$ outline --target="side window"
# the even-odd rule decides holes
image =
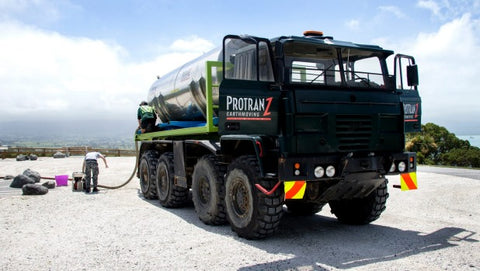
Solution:
[[[346,73],[347,84],[352,86],[369,87],[379,87],[384,86],[384,78],[381,67],[379,59],[376,57],[360,58],[354,62],[347,62]]]
[[[266,81],[270,82],[274,80],[272,65],[270,57],[269,48],[267,42],[260,42],[258,43],[252,39],[246,40],[231,38],[225,40],[224,46],[225,76],[226,79],[244,80],[253,81]]]

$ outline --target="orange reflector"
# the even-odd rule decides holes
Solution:
[[[418,188],[417,183],[416,172],[411,172],[409,173],[405,173],[400,175],[401,185],[401,190],[403,191],[410,190],[414,190]]]
[[[305,193],[306,185],[306,181],[285,181],[284,184],[285,195],[285,199],[303,199]]]

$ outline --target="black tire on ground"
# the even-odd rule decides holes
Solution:
[[[325,204],[326,203],[321,203],[305,202],[301,200],[288,200],[290,201],[286,201],[285,205],[287,206],[287,211],[291,214],[301,216],[310,216],[315,214],[321,211],[321,210]]]
[[[146,199],[156,199],[157,197],[155,180],[156,176],[156,172],[159,155],[157,151],[153,150],[147,150],[142,156],[140,162],[139,168],[140,184],[141,191]]]
[[[379,187],[366,197],[361,199],[354,199],[333,201],[329,202],[331,211],[338,219],[340,221],[347,224],[354,224],[358,225],[367,224],[379,218],[381,214],[386,208],[386,202],[389,195],[387,189],[387,180],[379,186]]]
[[[188,195],[189,189],[177,186],[174,183],[174,170],[173,153],[165,153],[160,156],[157,168],[155,181],[156,181],[157,196],[161,205],[168,208],[174,208],[183,206],[188,200]]]
[[[200,220],[206,224],[211,225],[219,225],[227,223],[224,200],[225,194],[224,177],[227,167],[219,163],[217,157],[213,155],[206,155],[200,158],[195,166],[192,177],[192,198],[195,208],[195,210]]]
[[[259,164],[255,156],[240,156],[232,162],[228,169],[225,185],[226,192],[225,197],[225,201],[227,217],[232,229],[241,237],[248,239],[258,239],[267,237],[273,234],[278,228],[283,212],[283,193],[282,189],[278,189],[272,194],[268,196],[259,191],[254,185],[258,183],[268,190],[272,189],[275,184],[270,181],[263,180],[259,178],[260,172]]]

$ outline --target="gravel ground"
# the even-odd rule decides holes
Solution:
[[[0,195],[0,270],[285,270],[480,270],[480,246],[478,234],[480,230],[480,180],[423,172],[420,168],[418,175],[419,190],[406,192],[391,187],[400,182],[397,176],[390,177],[389,191],[390,195],[386,210],[380,219],[367,226],[349,226],[338,223],[327,206],[319,214],[309,217],[297,217],[285,215],[277,234],[265,240],[251,241],[239,238],[231,231],[229,226],[206,226],[198,220],[192,205],[178,210],[161,208],[157,201],[145,200],[141,195],[137,178],[121,189],[113,190],[102,189],[98,195],[72,191],[71,186],[58,187],[41,196],[21,196],[21,189],[6,188],[6,180],[0,180],[8,193]],[[44,177],[81,171],[82,157],[70,157],[64,159],[40,158],[36,161],[17,162],[13,159],[0,160],[0,176],[21,174],[27,168],[38,171]],[[110,168],[106,169],[100,161],[100,183],[106,185],[117,185],[127,180],[133,169],[135,159],[131,157],[108,158]]]

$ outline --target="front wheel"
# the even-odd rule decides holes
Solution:
[[[226,194],[225,195],[225,203],[228,220],[233,230],[241,237],[249,239],[257,239],[264,238],[273,234],[278,228],[283,213],[282,204],[283,206],[282,189],[278,189],[268,197],[253,186],[257,183],[261,184],[265,189],[270,189],[275,185],[270,182],[260,179],[260,169],[259,164],[255,156],[240,156],[232,162],[229,167],[225,185]]]
[[[358,199],[349,199],[330,201],[329,204],[332,212],[338,219],[340,221],[347,224],[355,224],[359,225],[363,224],[367,224],[379,218],[381,214],[386,208],[386,202],[389,195],[387,191],[387,179],[383,183],[366,197]]]

